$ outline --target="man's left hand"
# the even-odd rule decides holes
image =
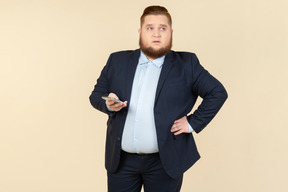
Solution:
[[[175,121],[174,122],[173,127],[172,125],[171,132],[175,133],[174,134],[174,135],[178,135],[184,133],[189,133],[189,128],[187,118],[186,116],[183,117]]]

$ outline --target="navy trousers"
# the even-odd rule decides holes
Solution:
[[[143,185],[143,187],[145,192],[179,192],[181,188],[182,183],[183,175],[176,179],[171,178],[164,170],[158,153],[142,155],[131,153],[129,153],[122,151],[121,155],[120,164],[117,172],[113,173],[107,173],[108,177],[108,192],[140,192]]]

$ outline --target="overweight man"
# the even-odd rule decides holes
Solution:
[[[190,168],[200,157],[193,137],[192,132],[200,133],[214,117],[227,98],[227,92],[221,83],[206,70],[202,66],[194,53],[172,51],[172,19],[166,8],[159,6],[150,6],[145,9],[140,19],[139,40],[139,49],[112,53],[109,58],[98,79],[90,98],[92,106],[108,115],[105,157],[105,165],[107,172],[109,192],[140,192],[143,185],[144,192],[180,192],[184,172]],[[198,97],[203,99],[198,109],[189,115]]]

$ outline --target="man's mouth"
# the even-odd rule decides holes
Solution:
[[[158,44],[161,42],[159,41],[153,41],[153,43]]]

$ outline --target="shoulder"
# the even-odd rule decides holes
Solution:
[[[174,57],[185,58],[189,58],[196,57],[196,54],[192,52],[180,51],[173,51],[172,49],[171,53],[172,53]]]
[[[110,57],[118,57],[116,58],[121,57],[119,58],[124,57],[129,57],[129,56],[137,54],[139,52],[140,54],[140,50],[138,49],[134,50],[127,50],[119,51],[111,53]]]
[[[195,53],[191,52],[179,51],[174,51],[172,50],[167,56],[169,57],[176,62],[184,62],[184,63],[188,62],[190,63],[199,62],[197,57]]]
[[[129,66],[130,63],[137,63],[138,60],[140,55],[140,50],[138,49],[136,50],[132,50],[120,51],[111,53],[108,59],[107,64],[106,63],[107,68],[112,68],[116,67],[118,71],[118,68],[125,68],[125,66]]]

